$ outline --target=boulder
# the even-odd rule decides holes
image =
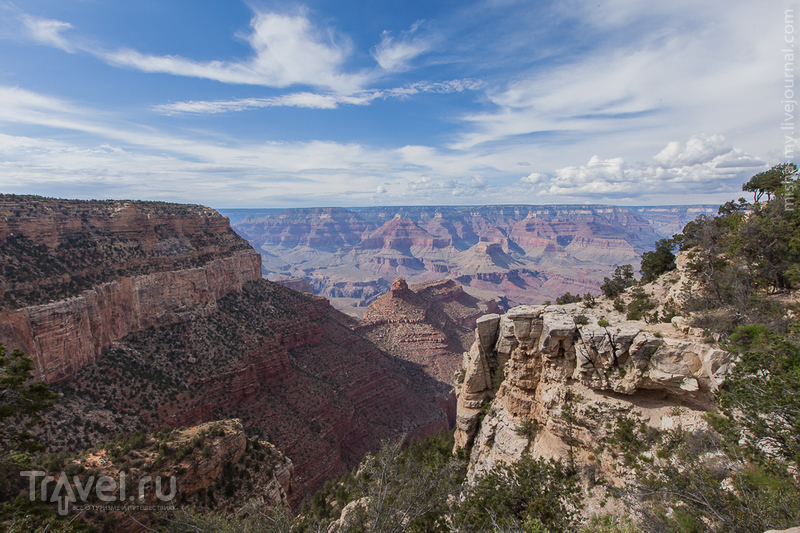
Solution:
[[[487,353],[491,352],[498,338],[500,319],[500,315],[496,314],[487,314],[477,319],[476,324],[477,328],[476,329],[478,339],[484,352]]]

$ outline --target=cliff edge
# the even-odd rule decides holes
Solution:
[[[246,242],[231,230],[227,218],[204,206],[131,201],[71,201],[30,196],[0,195],[0,342],[23,350],[35,360],[37,379],[50,383],[70,379],[78,369],[97,360],[103,349],[130,333],[212,314],[219,299],[232,292],[240,292],[244,283],[261,278],[261,258]]]
[[[457,398],[456,447],[470,450],[469,479],[475,479],[501,462],[513,463],[528,451],[535,456],[568,460],[586,464],[596,460],[611,478],[625,474],[617,469],[621,466],[602,445],[622,423],[662,430],[703,425],[702,413],[713,407],[713,391],[721,385],[733,355],[684,334],[677,328],[671,337],[643,322],[605,320],[601,309],[584,309],[572,306],[518,306],[504,315],[488,314],[478,320],[474,343],[463,359],[463,368],[457,380]]]

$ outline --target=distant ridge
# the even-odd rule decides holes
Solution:
[[[445,277],[457,280],[469,290],[485,291],[482,297],[506,297],[518,303],[543,303],[569,291],[573,293],[599,292],[600,283],[619,264],[638,264],[642,253],[653,249],[655,241],[678,232],[698,215],[716,213],[717,206],[701,205],[623,207],[611,205],[540,205],[513,204],[473,206],[410,206],[336,207],[221,210],[231,217],[233,228],[262,254],[262,274],[270,279],[306,278],[316,293],[331,299],[337,307],[357,316],[400,275],[413,284]]]

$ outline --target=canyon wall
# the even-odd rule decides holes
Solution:
[[[604,309],[586,309],[573,306],[519,306],[504,315],[489,314],[478,320],[474,343],[463,359],[463,379],[457,386],[456,447],[470,450],[469,478],[474,480],[500,462],[514,462],[527,452],[535,456],[587,464],[597,460],[611,477],[621,475],[616,469],[622,465],[612,450],[603,453],[603,443],[613,436],[620,423],[666,431],[681,426],[690,430],[703,425],[702,413],[713,407],[713,392],[722,384],[733,355],[686,334],[669,324],[648,325],[642,322],[617,320]]]
[[[576,294],[597,293],[604,277],[610,277],[616,265],[638,263],[642,253],[651,249],[658,238],[669,236],[699,214],[716,211],[704,206],[652,208],[628,208],[613,206],[554,205],[550,206],[511,205],[507,206],[445,206],[295,209],[288,209],[280,213],[255,213],[232,226],[263,255],[263,274],[270,279],[301,277],[307,279],[316,293],[332,299],[334,306],[359,317],[370,302],[386,291],[394,278],[401,275],[411,284],[445,277],[456,280],[464,286],[507,298],[513,302],[535,304],[555,299],[566,291]]]
[[[429,377],[420,365],[387,355],[357,332],[358,324],[329,306],[325,299],[281,287],[266,280],[257,280],[218,300],[214,313],[130,334],[104,351],[103,357],[77,371],[75,378],[57,385],[62,396],[39,427],[42,441],[53,450],[90,447],[114,434],[167,426],[180,427],[221,418],[240,418],[248,432],[273,443],[293,461],[296,490],[290,499],[293,506],[317,490],[325,481],[341,475],[357,465],[365,453],[377,450],[382,440],[428,435],[447,429],[454,414],[450,387]]]
[[[261,278],[261,257],[230,229],[227,219],[211,209],[199,206],[143,202],[84,202],[6,195],[0,195],[0,291],[3,297],[0,309],[0,342],[23,351],[34,358],[36,378],[51,383],[70,378],[78,368],[96,361],[102,350],[129,333],[169,324],[213,311],[218,299],[233,291],[240,291],[244,283]]]
[[[35,359],[37,377],[50,383],[60,396],[35,429],[40,442],[50,451],[78,451],[108,441],[113,435],[191,425],[227,418],[240,418],[244,429],[274,444],[293,462],[294,490],[280,497],[294,507],[329,479],[344,474],[385,440],[424,436],[447,429],[455,414],[451,387],[428,376],[420,365],[390,356],[363,337],[356,321],[331,308],[324,298],[291,290],[261,278],[261,256],[231,229],[226,218],[206,207],[146,202],[83,202],[3,195],[0,199],[0,339],[11,348],[21,347]]]
[[[213,312],[218,299],[233,291],[240,291],[244,283],[260,278],[260,255],[245,251],[224,258],[211,260],[201,267],[127,277],[101,284],[74,297],[47,304],[0,312],[0,341],[7,346],[19,348],[34,359],[36,378],[49,383],[69,379],[78,368],[95,362],[105,348],[129,334],[146,328],[163,326]]]

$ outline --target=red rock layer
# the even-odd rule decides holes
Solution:
[[[131,333],[151,327],[163,326],[214,312],[217,300],[234,291],[240,291],[244,283],[261,278],[261,258],[229,227],[228,219],[208,207],[154,202],[114,201],[72,201],[29,196],[0,195],[0,341],[10,347],[20,348],[35,359],[37,378],[47,382],[66,380],[83,366],[95,362],[105,347]]]
[[[292,291],[260,279],[220,300],[215,314],[131,335],[116,344],[103,358],[79,371],[75,380],[61,385],[63,396],[58,407],[69,418],[78,413],[87,420],[104,419],[110,433],[160,425],[184,426],[219,418],[240,417],[248,430],[273,443],[294,462],[296,490],[291,500],[294,506],[328,480],[356,466],[365,453],[377,450],[382,440],[428,434],[447,429],[455,417],[451,388],[429,378],[420,367],[387,355],[352,329],[355,323],[334,309],[324,299]],[[61,428],[54,419],[43,430],[50,442],[62,443]],[[71,437],[85,425],[70,424]],[[92,433],[89,440],[102,440]]]
[[[481,301],[465,293],[461,285],[451,280],[438,280],[409,286],[402,277],[393,282],[391,291],[372,303],[364,314],[364,323],[358,329],[370,340],[391,354],[419,365],[431,376],[440,381],[451,384],[454,372],[460,368],[462,352],[468,350],[474,338],[473,330],[476,319],[486,313],[498,311],[495,301]]]
[[[131,333],[151,327],[165,326],[195,316],[213,313],[218,299],[233,291],[240,291],[243,284],[261,277],[261,263],[259,254],[251,251],[237,253],[229,257],[210,261],[201,267],[123,278],[96,286],[76,297],[52,303],[10,311],[0,312],[0,343],[21,349],[36,361],[36,378],[48,382],[55,382],[70,378],[79,367],[95,362],[105,347]]]

